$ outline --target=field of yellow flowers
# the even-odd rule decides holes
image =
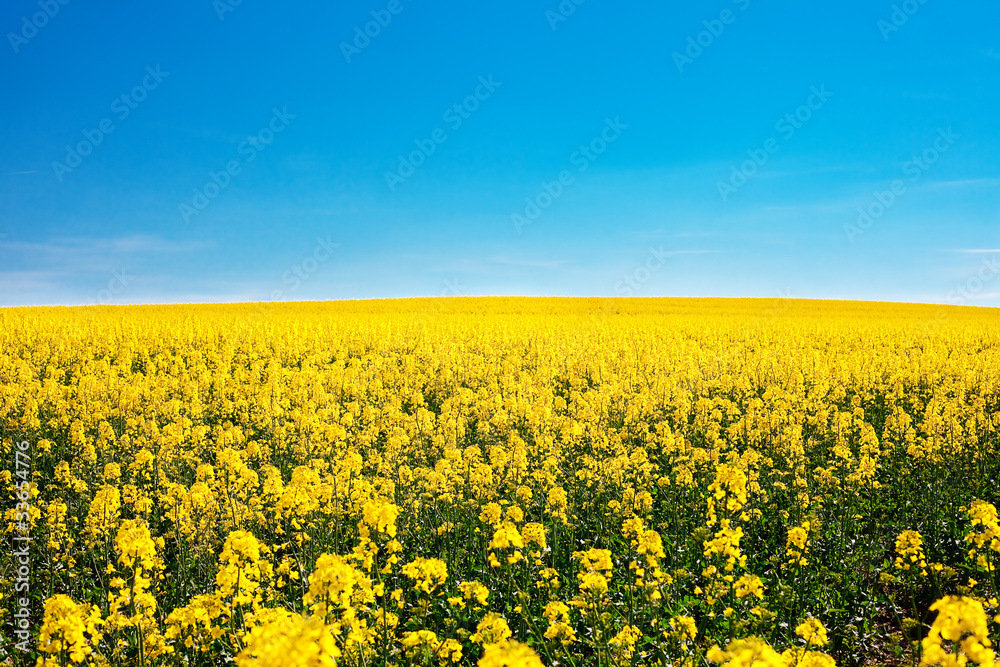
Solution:
[[[1,309],[0,314],[0,431],[6,546],[0,557],[1,660],[13,664],[66,665],[595,665],[995,665],[990,635],[999,636],[1000,322],[992,309],[799,300],[470,298],[279,304]]]

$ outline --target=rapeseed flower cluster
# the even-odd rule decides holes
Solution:
[[[857,666],[877,655],[932,665],[995,664],[993,637],[1000,624],[1000,533],[993,480],[1000,477],[1000,327],[988,311],[899,305],[663,299],[641,300],[419,299],[388,302],[0,310],[0,450],[15,462],[15,440],[31,442],[32,471],[0,470],[6,536],[32,536],[31,592],[46,597],[26,622],[42,665],[440,665],[685,665]],[[21,562],[0,553],[0,623],[14,630]]]

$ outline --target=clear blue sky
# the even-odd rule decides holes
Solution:
[[[10,0],[0,10],[0,305],[328,299],[466,294],[485,295],[791,296],[1000,305],[1000,39],[1000,5],[994,2],[831,0],[812,2],[722,0],[676,3],[535,0],[476,3],[422,0],[274,3],[228,0],[133,4],[48,0]]]

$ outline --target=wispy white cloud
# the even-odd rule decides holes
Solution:
[[[669,238],[700,238],[717,236],[716,232],[703,232],[691,231],[673,232],[662,228],[646,231],[642,231],[635,234],[635,237],[642,241],[657,240],[663,240]]]
[[[667,251],[662,254],[666,256],[685,255],[712,254],[726,252],[721,250],[700,249],[698,250],[679,250]]]
[[[569,260],[540,260],[501,256],[487,257],[487,261],[496,264],[507,266],[520,266],[533,268],[556,269],[564,266],[569,263]]]
[[[25,253],[32,253],[63,257],[71,256],[84,258],[88,256],[111,253],[130,254],[146,254],[180,252],[191,252],[213,247],[214,243],[196,241],[176,242],[149,235],[134,235],[115,238],[61,237],[44,242],[11,241],[2,245],[5,249]]]
[[[680,232],[673,235],[673,236],[678,238],[701,237],[708,237],[715,236],[718,234],[715,232]]]
[[[996,253],[1000,253],[1000,249],[954,249],[949,251],[955,253],[981,254]]]
[[[523,269],[538,269],[548,271],[567,270],[572,261],[559,259],[544,259],[499,255],[490,257],[477,258],[471,257],[455,259],[445,263],[438,264],[431,269],[433,273],[442,274],[453,274],[487,276],[508,276],[519,275]]]
[[[980,178],[953,180],[946,180],[931,182],[926,186],[930,189],[939,188],[985,187],[995,187],[1000,185],[1000,178],[992,177],[984,177]]]
[[[901,92],[901,97],[904,99],[908,99],[924,101],[950,101],[952,98],[948,95],[932,91],[921,91],[905,90]]]
[[[31,290],[48,290],[58,286],[62,281],[69,276],[71,272],[59,271],[0,271],[0,298],[13,296]]]

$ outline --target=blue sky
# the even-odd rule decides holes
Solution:
[[[0,8],[0,90],[0,305],[335,299],[440,295],[782,296],[1000,305],[1000,135],[995,116],[1000,98],[1000,5],[982,2],[721,0],[671,3],[545,0],[467,3],[422,0],[274,3],[227,0],[134,4],[12,0]]]

